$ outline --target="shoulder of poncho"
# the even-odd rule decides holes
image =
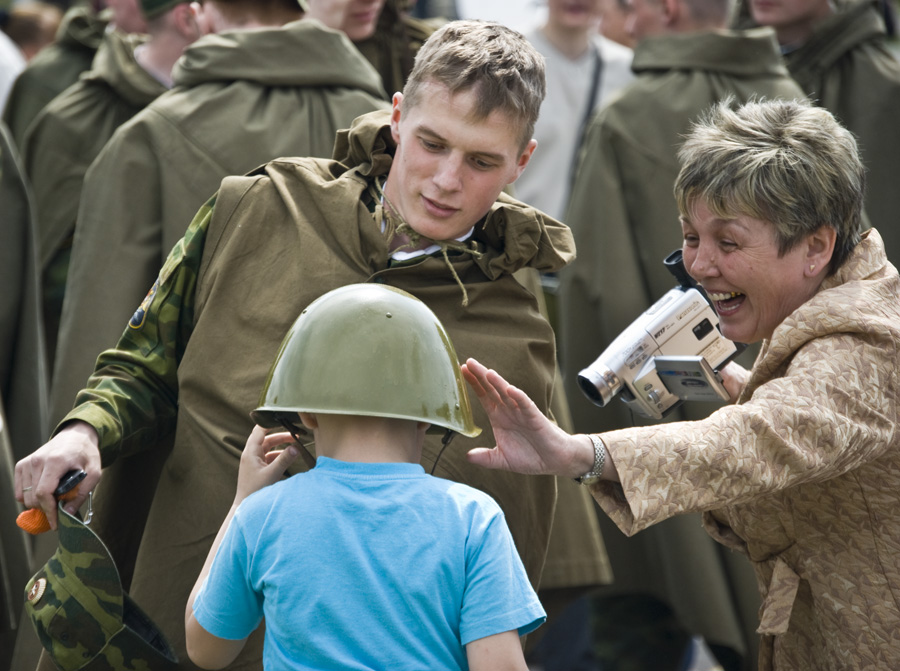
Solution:
[[[544,272],[553,272],[564,267],[575,258],[575,246],[571,231],[567,226],[538,210],[506,194],[501,192],[476,234],[488,247],[478,263],[489,277],[494,278],[505,273],[512,273],[522,268],[529,267]]]

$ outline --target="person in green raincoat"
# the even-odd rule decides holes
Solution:
[[[44,48],[28,65],[15,82],[3,113],[3,119],[9,127],[17,147],[22,147],[26,130],[48,103],[76,81],[82,73],[90,69],[94,56],[102,41],[104,33],[110,24],[122,32],[145,32],[146,25],[140,12],[137,0],[118,0],[109,3],[111,11],[99,13],[95,3],[81,3],[72,7],[64,16],[54,43]]]
[[[117,30],[107,31],[89,72],[49,103],[28,128],[22,148],[25,169],[35,197],[43,296],[43,313],[50,365],[53,361],[73,235],[84,177],[89,166],[118,127],[171,87],[171,69],[186,47],[202,35],[188,3],[177,0],[142,0],[141,6],[147,21],[149,35],[127,34]]]

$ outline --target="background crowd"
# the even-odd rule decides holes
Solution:
[[[365,113],[389,109],[392,94],[402,89],[421,44],[445,21],[464,17],[497,20],[521,31],[546,59],[547,93],[534,133],[539,146],[511,194],[571,227],[578,259],[557,273],[520,272],[516,278],[533,292],[556,334],[558,370],[550,411],[569,433],[607,431],[649,423],[618,403],[598,410],[580,392],[574,377],[637,316],[674,285],[661,260],[682,243],[674,191],[679,145],[701,113],[726,97],[737,101],[807,98],[827,109],[857,137],[866,171],[865,223],[879,230],[889,261],[900,264],[900,237],[891,220],[900,203],[893,181],[900,150],[900,64],[895,53],[895,7],[886,0],[643,0],[550,0],[546,3],[451,0],[341,0],[223,1],[110,0],[78,3],[11,2],[0,11],[0,274],[0,498],[0,671],[35,668],[41,648],[21,610],[21,587],[56,547],[52,534],[28,538],[14,525],[13,466],[48,440],[89,378],[101,351],[114,346],[126,325],[144,318],[142,305],[171,252],[225,177],[244,174],[279,156],[332,157],[335,134]],[[534,669],[678,669],[708,653],[724,669],[756,669],[758,592],[753,571],[706,535],[696,513],[672,517],[628,539],[596,507],[586,489],[559,477],[554,523],[543,530],[547,558],[525,563],[549,617],[546,625],[527,638],[527,658]],[[98,514],[126,588],[132,579],[137,548],[167,451],[160,449],[125,457],[106,468]],[[667,419],[704,419],[716,406],[688,403]],[[752,347],[741,360],[749,367],[756,352]]]

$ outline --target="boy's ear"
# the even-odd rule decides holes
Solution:
[[[303,412],[298,412],[299,416],[302,423],[305,427],[311,431],[318,428],[318,422],[315,414],[311,413]]]

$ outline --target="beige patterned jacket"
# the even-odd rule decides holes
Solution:
[[[704,525],[715,539],[748,555],[753,563],[762,595],[760,669],[806,669],[818,671],[857,669],[900,669],[900,436],[897,425],[900,412],[900,280],[896,269],[887,262],[880,234],[871,230],[836,275],[826,280],[817,294],[788,317],[765,343],[737,404],[720,409],[705,420],[609,432],[601,435],[620,474],[621,484],[602,483],[594,487],[594,496],[613,520],[628,536],[676,514],[704,511]]]

